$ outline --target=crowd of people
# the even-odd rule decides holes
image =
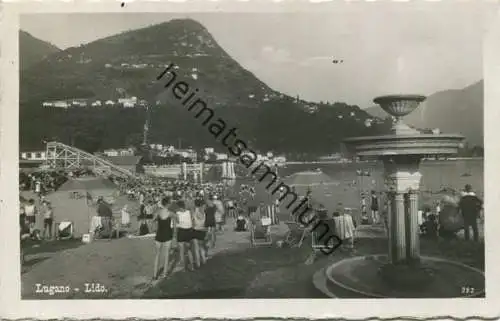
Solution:
[[[457,232],[464,228],[464,240],[471,240],[471,229],[472,231],[472,240],[479,241],[479,229],[478,222],[482,220],[483,202],[472,189],[471,185],[468,183],[460,193],[453,193],[444,197],[439,201],[435,202],[434,208],[427,206],[421,212],[420,225],[422,234],[426,237],[431,239],[444,238],[449,239],[457,237]]]
[[[428,205],[424,205],[418,214],[418,223],[420,228],[420,232],[423,237],[431,239],[443,238],[448,239],[457,237],[457,232],[464,228],[464,240],[470,240],[472,231],[472,240],[479,241],[479,232],[478,221],[481,217],[483,206],[483,202],[473,190],[471,185],[467,184],[462,191],[458,191],[451,189],[434,202],[432,206]],[[380,193],[373,191],[361,193],[360,201],[361,213],[361,224],[365,224],[378,225],[382,224],[388,229],[389,200]]]
[[[169,266],[175,260],[171,255],[176,255],[185,269],[192,270],[206,263],[210,249],[216,246],[217,233],[223,233],[228,218],[232,218],[235,231],[247,231],[250,225],[260,223],[259,218],[269,216],[269,208],[279,211],[279,201],[269,204],[256,200],[256,192],[253,186],[242,184],[237,192],[222,182],[197,183],[180,180],[169,180],[147,177],[128,179],[117,177],[109,177],[118,187],[121,194],[126,196],[133,203],[138,204],[138,210],[132,209],[126,204],[121,210],[121,225],[132,224],[131,217],[137,217],[135,229],[138,236],[154,234],[156,249],[154,278],[167,275]],[[443,200],[435,204],[434,208],[427,206],[419,214],[419,223],[422,235],[429,238],[446,237],[450,234],[455,234],[460,228],[465,227],[465,239],[470,239],[470,229],[476,242],[479,238],[477,218],[481,215],[482,202],[472,190],[471,185],[466,185],[462,194],[453,201]],[[40,197],[39,204],[33,199],[23,200],[20,212],[21,236],[39,239],[53,239],[53,209],[50,203],[44,196],[49,190],[54,190],[73,175],[84,175],[84,173],[69,174],[50,172],[28,174],[21,181],[21,188],[30,189]],[[388,220],[389,202],[381,195],[373,191],[361,195],[361,221],[359,222],[339,205],[332,217],[324,217],[335,223],[331,230],[336,232],[346,248],[352,249],[356,226],[360,224],[384,225],[388,230]],[[113,231],[113,212],[110,205],[102,197],[97,200],[96,215],[100,217],[102,225],[110,236]],[[449,229],[450,215],[446,214],[449,206],[456,208],[464,224],[459,228]],[[43,230],[39,231],[34,228],[37,217],[43,218]],[[315,212],[320,213],[323,207],[320,203]],[[159,266],[162,254],[164,258],[162,270]],[[305,197],[312,198],[310,189]]]
[[[259,211],[264,204],[256,204],[255,199],[255,189],[247,185],[241,185],[238,193],[231,192],[223,183],[208,183],[200,184],[184,181],[168,181],[149,178],[141,183],[121,181],[122,191],[128,195],[129,199],[139,201],[139,211],[137,215],[137,235],[154,234],[156,251],[153,275],[155,279],[166,276],[173,261],[178,259],[183,269],[192,270],[199,268],[208,260],[209,250],[215,248],[218,233],[223,233],[229,217],[234,221],[234,231],[248,231],[249,217]],[[126,213],[122,211],[122,215],[129,217],[131,213]],[[160,268],[160,259],[162,255],[164,259]]]
[[[32,191],[40,198],[45,195],[49,193],[54,191],[68,180],[69,174],[62,171],[33,171],[35,172],[28,173],[20,172],[19,179],[19,187],[20,191]],[[75,175],[80,174],[76,173]]]

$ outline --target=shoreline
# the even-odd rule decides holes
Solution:
[[[380,161],[370,161],[366,160],[368,161],[359,161],[355,162],[351,161],[302,161],[294,161],[286,162],[283,164],[288,165],[296,165],[319,164],[348,164],[371,163],[377,163]],[[453,157],[455,158],[441,159],[429,159],[425,158],[421,160],[424,162],[447,162],[467,160],[483,160],[484,162],[484,157]]]

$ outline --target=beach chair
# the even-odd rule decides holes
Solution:
[[[287,221],[289,222],[285,222],[289,230],[286,234],[284,239],[284,243],[291,247],[301,247],[304,239],[305,239],[307,233],[307,229],[303,226],[297,222],[293,221]]]
[[[272,237],[270,229],[271,223],[270,218],[265,217],[260,220],[260,224],[251,224],[251,243],[253,247],[264,245],[272,245]]]
[[[56,240],[63,240],[72,239],[74,234],[74,226],[73,222],[69,221],[61,221],[63,222],[56,223],[55,226],[55,232]]]

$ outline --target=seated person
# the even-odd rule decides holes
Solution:
[[[236,220],[235,225],[235,231],[241,232],[243,231],[247,231],[247,220],[241,215],[239,215]]]
[[[424,223],[420,226],[422,234],[427,238],[433,239],[437,239],[438,235],[438,224],[436,216],[432,214],[425,216],[425,220]]]

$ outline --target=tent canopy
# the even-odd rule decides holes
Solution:
[[[320,170],[316,170],[314,171],[305,171],[296,173],[289,176],[285,178],[285,182],[290,186],[301,187],[309,187],[331,185],[339,185],[340,183],[333,180],[327,175]]]

